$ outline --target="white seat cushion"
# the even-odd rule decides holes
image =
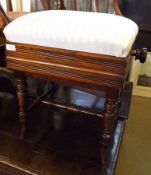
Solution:
[[[114,56],[121,57],[125,57],[128,55],[131,48],[138,32],[138,27],[134,22],[127,18],[114,15],[110,14],[100,13],[72,11],[60,10],[49,10],[51,11],[36,12],[28,14],[24,16],[18,18],[6,26],[7,27],[3,30],[7,40],[11,42],[21,43],[58,48],[94,53]]]

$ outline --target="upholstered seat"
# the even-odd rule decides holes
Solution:
[[[129,53],[138,32],[138,27],[134,22],[127,18],[110,14],[99,13],[85,12],[72,11],[60,10],[62,11],[54,10],[38,12],[28,14],[19,18],[8,24],[4,30],[5,35],[7,40],[14,43],[22,43],[43,46],[78,51],[108,55],[119,57],[126,57]]]

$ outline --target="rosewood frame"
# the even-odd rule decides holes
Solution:
[[[104,166],[107,161],[107,150],[111,137],[112,131],[114,127],[117,120],[118,106],[120,96],[129,72],[130,64],[131,60],[130,57],[126,58],[119,58],[110,56],[73,51],[52,48],[42,47],[24,44],[11,43],[7,42],[7,44],[12,44],[16,46],[16,51],[7,51],[6,56],[7,68],[13,70],[15,74],[17,82],[17,93],[19,105],[19,118],[21,125],[21,139],[23,139],[25,135],[27,115],[26,98],[27,87],[26,78],[25,78],[27,74],[44,79],[69,85],[76,86],[92,90],[100,90],[104,89],[106,101],[104,111],[101,115],[102,116],[101,139],[101,162]],[[54,103],[51,104],[55,105]],[[77,111],[76,109],[73,110]]]

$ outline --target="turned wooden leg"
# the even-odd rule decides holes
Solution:
[[[111,139],[112,130],[114,125],[115,125],[115,121],[117,120],[117,114],[119,105],[119,91],[117,90],[111,89],[107,89],[106,92],[106,100],[105,105],[104,116],[102,120],[102,126],[101,143],[101,163],[102,165],[106,165],[107,161],[108,161],[107,158],[108,147]]]
[[[23,139],[25,137],[26,125],[26,120],[27,116],[26,109],[26,94],[27,88],[26,79],[23,73],[17,73],[16,76],[17,91],[17,95],[19,107],[19,119],[21,126],[21,130],[20,139]]]

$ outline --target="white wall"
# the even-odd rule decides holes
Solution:
[[[22,3],[24,7],[23,10],[28,11],[30,11],[30,0],[12,0],[13,10],[14,11],[21,11],[22,9]],[[7,10],[6,1],[7,0],[0,0],[0,2],[5,10]]]
[[[22,9],[22,0],[12,0],[13,10],[14,11],[21,11]],[[28,0],[23,0],[26,1]]]
[[[7,9],[6,4],[6,0],[0,0],[0,2],[2,6],[5,10]]]
[[[26,12],[30,12],[31,10],[31,0],[22,0],[22,10]]]
[[[140,73],[141,75],[146,74],[146,75],[151,77],[151,53],[148,53],[147,58],[147,60],[145,64],[141,64],[140,71]]]

